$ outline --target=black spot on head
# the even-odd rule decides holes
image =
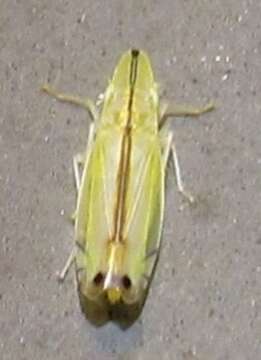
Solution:
[[[133,57],[138,57],[139,55],[139,50],[137,49],[132,49],[131,53]]]
[[[101,285],[104,279],[104,275],[100,272],[98,273],[97,273],[93,280],[93,283],[97,286]]]
[[[129,276],[126,275],[122,277],[122,283],[123,287],[127,290],[131,288],[132,284],[131,280],[130,280]]]

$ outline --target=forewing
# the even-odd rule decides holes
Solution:
[[[95,276],[96,272],[106,270],[106,253],[108,240],[110,239],[113,229],[113,210],[115,198],[116,186],[116,178],[117,174],[115,169],[118,169],[120,140],[116,136],[112,137],[108,134],[101,133],[96,138],[90,153],[89,161],[86,165],[83,173],[81,186],[78,199],[75,231],[76,241],[79,245],[80,251],[84,256],[78,256],[78,259],[83,258],[83,264],[79,265],[84,267],[89,277]]]
[[[157,137],[151,136],[135,136],[133,140],[130,175],[127,197],[127,201],[126,224],[124,237],[126,240],[126,250],[125,272],[133,279],[138,281],[141,276],[150,276],[156,257],[160,242],[160,238],[162,227],[163,217],[164,179],[164,171],[162,163],[161,148]]]

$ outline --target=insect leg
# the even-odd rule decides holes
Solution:
[[[79,192],[80,184],[80,166],[82,166],[84,164],[85,154],[81,153],[77,153],[73,158],[73,169],[75,182],[77,193]]]
[[[171,148],[171,147],[173,136],[172,132],[168,132],[166,138],[164,138],[164,150],[163,157],[164,169],[168,168],[167,167],[167,164],[169,159]]]
[[[84,153],[80,153],[76,154],[73,158],[73,169],[75,181],[76,189],[77,189],[77,193],[79,192],[81,179],[80,174],[80,166],[83,166],[88,158],[91,146],[93,141],[94,135],[94,123],[91,123],[89,129],[89,133],[87,143],[86,152]]]
[[[88,98],[83,98],[69,94],[65,94],[58,91],[48,84],[44,84],[41,88],[41,90],[54,97],[58,100],[64,102],[68,102],[78,106],[80,106],[86,109],[89,113],[93,121],[96,121],[98,117],[98,114],[94,103]]]
[[[195,201],[194,197],[187,191],[185,190],[181,175],[180,167],[177,154],[176,147],[174,142],[172,139],[171,148],[172,158],[173,160],[176,178],[177,186],[179,191],[190,203],[194,203]]]
[[[58,273],[58,280],[62,282],[63,282],[71,266],[75,259],[76,251],[76,250],[77,249],[73,248],[66,262],[64,267],[61,272]]]
[[[185,190],[181,175],[180,167],[179,163],[176,149],[175,144],[173,140],[173,133],[169,132],[162,138],[163,144],[163,161],[165,169],[166,169],[168,160],[171,152],[175,173],[176,181],[178,189],[178,190],[190,203],[194,203],[194,198],[189,192]]]
[[[212,102],[211,102],[206,105],[202,107],[196,107],[189,105],[180,105],[176,104],[171,106],[164,105],[161,111],[159,124],[159,128],[161,128],[169,117],[175,117],[190,116],[195,117],[208,112],[212,111],[215,107],[214,103]]]

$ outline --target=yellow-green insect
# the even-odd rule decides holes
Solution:
[[[160,107],[159,101],[158,88],[155,82],[149,58],[144,51],[133,49],[123,54],[116,68],[104,96],[100,115],[90,100],[59,93],[46,84],[42,89],[62,101],[67,101],[86,107],[93,119],[90,127],[86,153],[74,157],[74,169],[78,196],[75,217],[75,247],[61,276],[64,277],[72,260],[76,265],[76,276],[82,309],[90,320],[97,324],[101,324],[110,319],[125,323],[134,321],[142,309],[157,260],[159,252],[163,221],[165,197],[165,174],[168,160],[171,154],[174,162],[178,189],[192,202],[194,198],[183,189],[178,160],[171,132],[166,129],[166,119],[170,116],[195,116],[213,109],[213,103],[201,109],[186,106]],[[81,177],[79,167],[84,166]]]

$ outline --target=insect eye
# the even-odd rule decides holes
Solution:
[[[98,273],[97,273],[93,280],[93,283],[97,286],[101,285],[101,283],[102,283],[104,279],[104,275],[100,272]]]
[[[126,275],[122,277],[122,283],[123,287],[127,290],[131,288],[132,284],[131,279],[130,280],[129,276]]]

